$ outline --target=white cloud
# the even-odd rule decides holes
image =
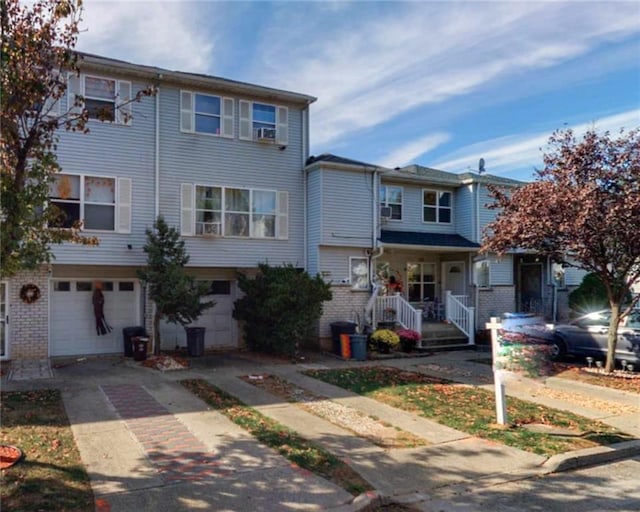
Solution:
[[[84,3],[83,20],[77,46],[78,50],[136,63],[192,72],[206,72],[212,68],[212,57],[214,45],[213,37],[198,22],[199,16],[198,11],[203,5],[196,10],[193,3],[180,2],[124,1],[111,0],[107,1],[89,0]]]
[[[265,32],[261,47],[263,68],[260,74],[264,81],[287,89],[294,83],[297,90],[318,96],[319,100],[312,108],[312,144],[322,145],[358,131],[374,127],[416,107],[438,103],[476,91],[491,83],[557,65],[583,55],[599,45],[626,37],[640,30],[636,3],[616,3],[615,8],[605,3],[537,2],[499,3],[394,3],[383,4],[389,10],[382,12],[379,4],[366,4],[370,9],[342,10],[338,15],[311,4],[307,16],[288,14],[284,5],[272,28]]]
[[[547,144],[550,131],[522,135],[501,137],[473,144],[462,148],[446,156],[440,161],[434,164],[434,167],[451,172],[462,172],[469,169],[476,170],[479,159],[485,158],[487,172],[493,174],[512,174],[517,170],[527,170],[530,175],[534,168],[542,168],[542,155]],[[567,127],[572,128],[576,136],[582,136],[586,131],[594,128],[599,132],[609,131],[615,135],[623,127],[628,130],[640,127],[640,109],[635,109]]]
[[[418,139],[405,144],[384,157],[378,163],[383,166],[393,168],[397,166],[403,166],[412,163],[418,157],[447,142],[451,138],[449,134],[445,133],[437,133],[433,134],[429,134]]]

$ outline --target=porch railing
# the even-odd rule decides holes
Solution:
[[[395,321],[404,328],[414,330],[420,333],[422,328],[422,316],[421,311],[416,309],[400,295],[394,295],[390,296],[379,296],[376,300],[376,305],[374,309],[374,325],[382,321]]]
[[[446,291],[446,319],[460,329],[468,338],[470,346],[475,344],[475,308],[467,305],[469,300],[468,296],[453,295],[450,291]]]

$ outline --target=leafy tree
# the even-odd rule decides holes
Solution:
[[[579,287],[572,291],[569,295],[569,306],[573,311],[586,312],[607,307],[608,302],[607,291],[597,274],[592,273],[585,275]]]
[[[31,269],[51,260],[50,245],[67,241],[96,245],[98,238],[82,236],[79,222],[70,229],[59,229],[64,223],[64,213],[53,205],[44,208],[48,200],[49,188],[55,174],[60,171],[55,152],[60,128],[73,131],[88,132],[87,123],[89,116],[82,97],[76,97],[76,103],[68,110],[61,107],[61,100],[67,91],[67,76],[78,73],[78,54],[74,51],[82,8],[81,0],[38,0],[34,2],[21,2],[17,0],[0,0],[0,21],[2,32],[2,42],[0,60],[0,159],[1,165],[0,188],[0,216],[2,227],[0,238],[0,272],[3,277],[9,276],[22,269]],[[131,101],[138,101],[142,96],[153,94],[153,87],[138,93]],[[114,113],[97,112],[98,119],[109,120]]]
[[[608,335],[607,371],[613,371],[615,363],[614,357],[619,323],[638,300],[637,295],[631,303],[624,304],[632,283],[640,278],[640,155],[640,133],[637,129],[626,133],[622,130],[618,138],[612,138],[609,133],[599,134],[591,130],[578,141],[571,130],[555,132],[549,139],[550,150],[544,156],[544,169],[537,171],[536,180],[515,190],[511,194],[493,187],[492,193],[495,200],[492,207],[500,209],[495,220],[487,228],[482,250],[502,254],[509,250],[520,249],[532,250],[562,264],[579,268],[596,275],[604,286],[612,315]]]
[[[163,317],[170,323],[179,323],[184,326],[196,320],[205,310],[214,306],[215,302],[202,300],[209,292],[209,284],[198,282],[191,276],[186,273],[185,268],[189,260],[184,241],[180,239],[178,230],[168,225],[161,215],[154,224],[154,229],[146,231],[147,241],[144,247],[144,251],[147,255],[147,267],[137,273],[139,277],[148,287],[149,296],[155,304],[156,308],[153,320],[154,342],[154,353],[158,354],[160,350],[160,336],[159,327],[160,321]]]
[[[312,339],[314,335],[316,323],[322,315],[322,303],[332,299],[330,287],[320,276],[312,277],[307,273],[289,265],[274,267],[262,262],[259,266],[259,274],[253,279],[239,272],[238,276],[239,288],[244,292],[244,296],[235,302],[234,318],[242,322],[246,341],[251,350],[288,354],[295,357],[301,344]]]

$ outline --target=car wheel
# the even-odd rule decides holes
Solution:
[[[557,360],[564,356],[567,352],[567,348],[565,342],[559,338],[554,338],[550,344],[550,358],[553,360]]]

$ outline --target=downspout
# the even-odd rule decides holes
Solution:
[[[155,104],[155,178],[155,190],[154,223],[159,215],[160,175],[160,164],[159,159],[160,151],[159,147],[160,143],[160,86],[156,87]],[[158,80],[162,80],[162,75],[158,74]]]
[[[308,270],[308,226],[307,191],[308,184],[307,179],[306,162],[308,158],[308,126],[309,118],[308,114],[309,106],[308,106],[302,110],[302,157],[303,187],[303,210],[304,214],[303,219],[303,262],[304,270]]]
[[[479,245],[481,242],[480,215],[480,180],[476,184],[476,220],[476,240]],[[480,329],[479,328],[479,288],[477,284],[478,283],[474,283],[475,293],[475,315],[474,322],[476,330]],[[473,276],[475,271],[474,267],[472,265],[471,271]]]

